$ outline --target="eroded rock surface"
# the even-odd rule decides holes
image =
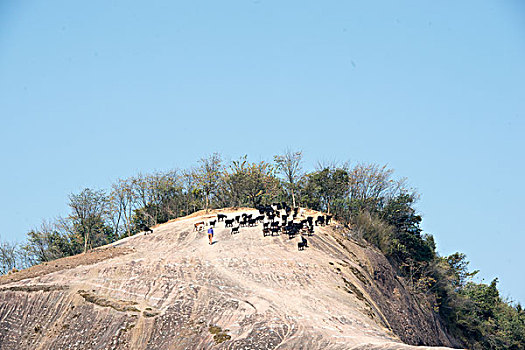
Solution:
[[[336,224],[320,228],[308,240],[309,248],[298,252],[297,243],[300,238],[290,239],[286,236],[263,237],[261,227],[241,228],[239,234],[234,235],[219,222],[215,231],[215,244],[209,246],[205,232],[193,231],[193,223],[206,219],[210,215],[187,217],[156,227],[153,234],[130,237],[95,252],[101,256],[80,264],[81,255],[53,262],[50,269],[37,268],[30,274],[23,271],[0,279],[0,349],[364,349],[411,349],[417,347],[404,344],[454,345],[432,313],[410,296],[383,256],[371,247],[343,238]]]

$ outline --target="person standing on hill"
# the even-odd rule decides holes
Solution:
[[[209,244],[212,245],[213,238],[214,232],[212,227],[211,226],[208,230],[208,232]]]

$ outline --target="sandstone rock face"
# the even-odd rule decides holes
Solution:
[[[133,236],[88,254],[64,259],[21,272],[0,278],[0,349],[278,349],[426,349],[406,344],[434,346],[451,346],[455,343],[449,339],[437,319],[408,293],[383,256],[371,247],[343,238],[344,231],[337,229],[337,223],[324,227],[317,227],[313,236],[307,237],[309,248],[298,251],[299,236],[290,240],[287,235],[263,237],[261,227],[243,227],[238,234],[232,235],[222,222],[217,224],[213,246],[209,245],[206,232],[194,231],[194,222],[209,220],[213,214],[183,218],[156,227],[153,234]]]

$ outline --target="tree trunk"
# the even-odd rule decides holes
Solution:
[[[89,231],[85,234],[84,241],[85,241],[84,248],[84,253],[88,252],[87,251],[88,243],[89,235]]]
[[[124,214],[125,226],[128,238],[131,234],[130,223],[132,215],[132,205],[133,204],[129,203],[129,207],[124,210]],[[126,213],[126,209],[128,210]]]
[[[121,215],[122,217],[122,212],[123,211],[119,210],[118,218],[116,223],[114,235],[115,235],[116,238],[118,234],[118,228],[120,223]]]

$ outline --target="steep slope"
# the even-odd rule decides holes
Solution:
[[[376,250],[342,238],[343,231],[337,224],[317,228],[315,234],[308,238],[309,248],[299,252],[297,247],[298,237],[291,240],[286,236],[263,237],[260,227],[242,228],[235,236],[219,222],[216,229],[215,244],[209,246],[205,232],[193,231],[193,223],[210,218],[215,215],[193,216],[155,227],[153,234],[130,237],[88,254],[64,259],[4,277],[0,281],[0,349],[200,349],[204,348],[231,349],[405,349],[417,348],[402,343],[435,345],[451,343],[437,321],[408,294],[383,256]]]

